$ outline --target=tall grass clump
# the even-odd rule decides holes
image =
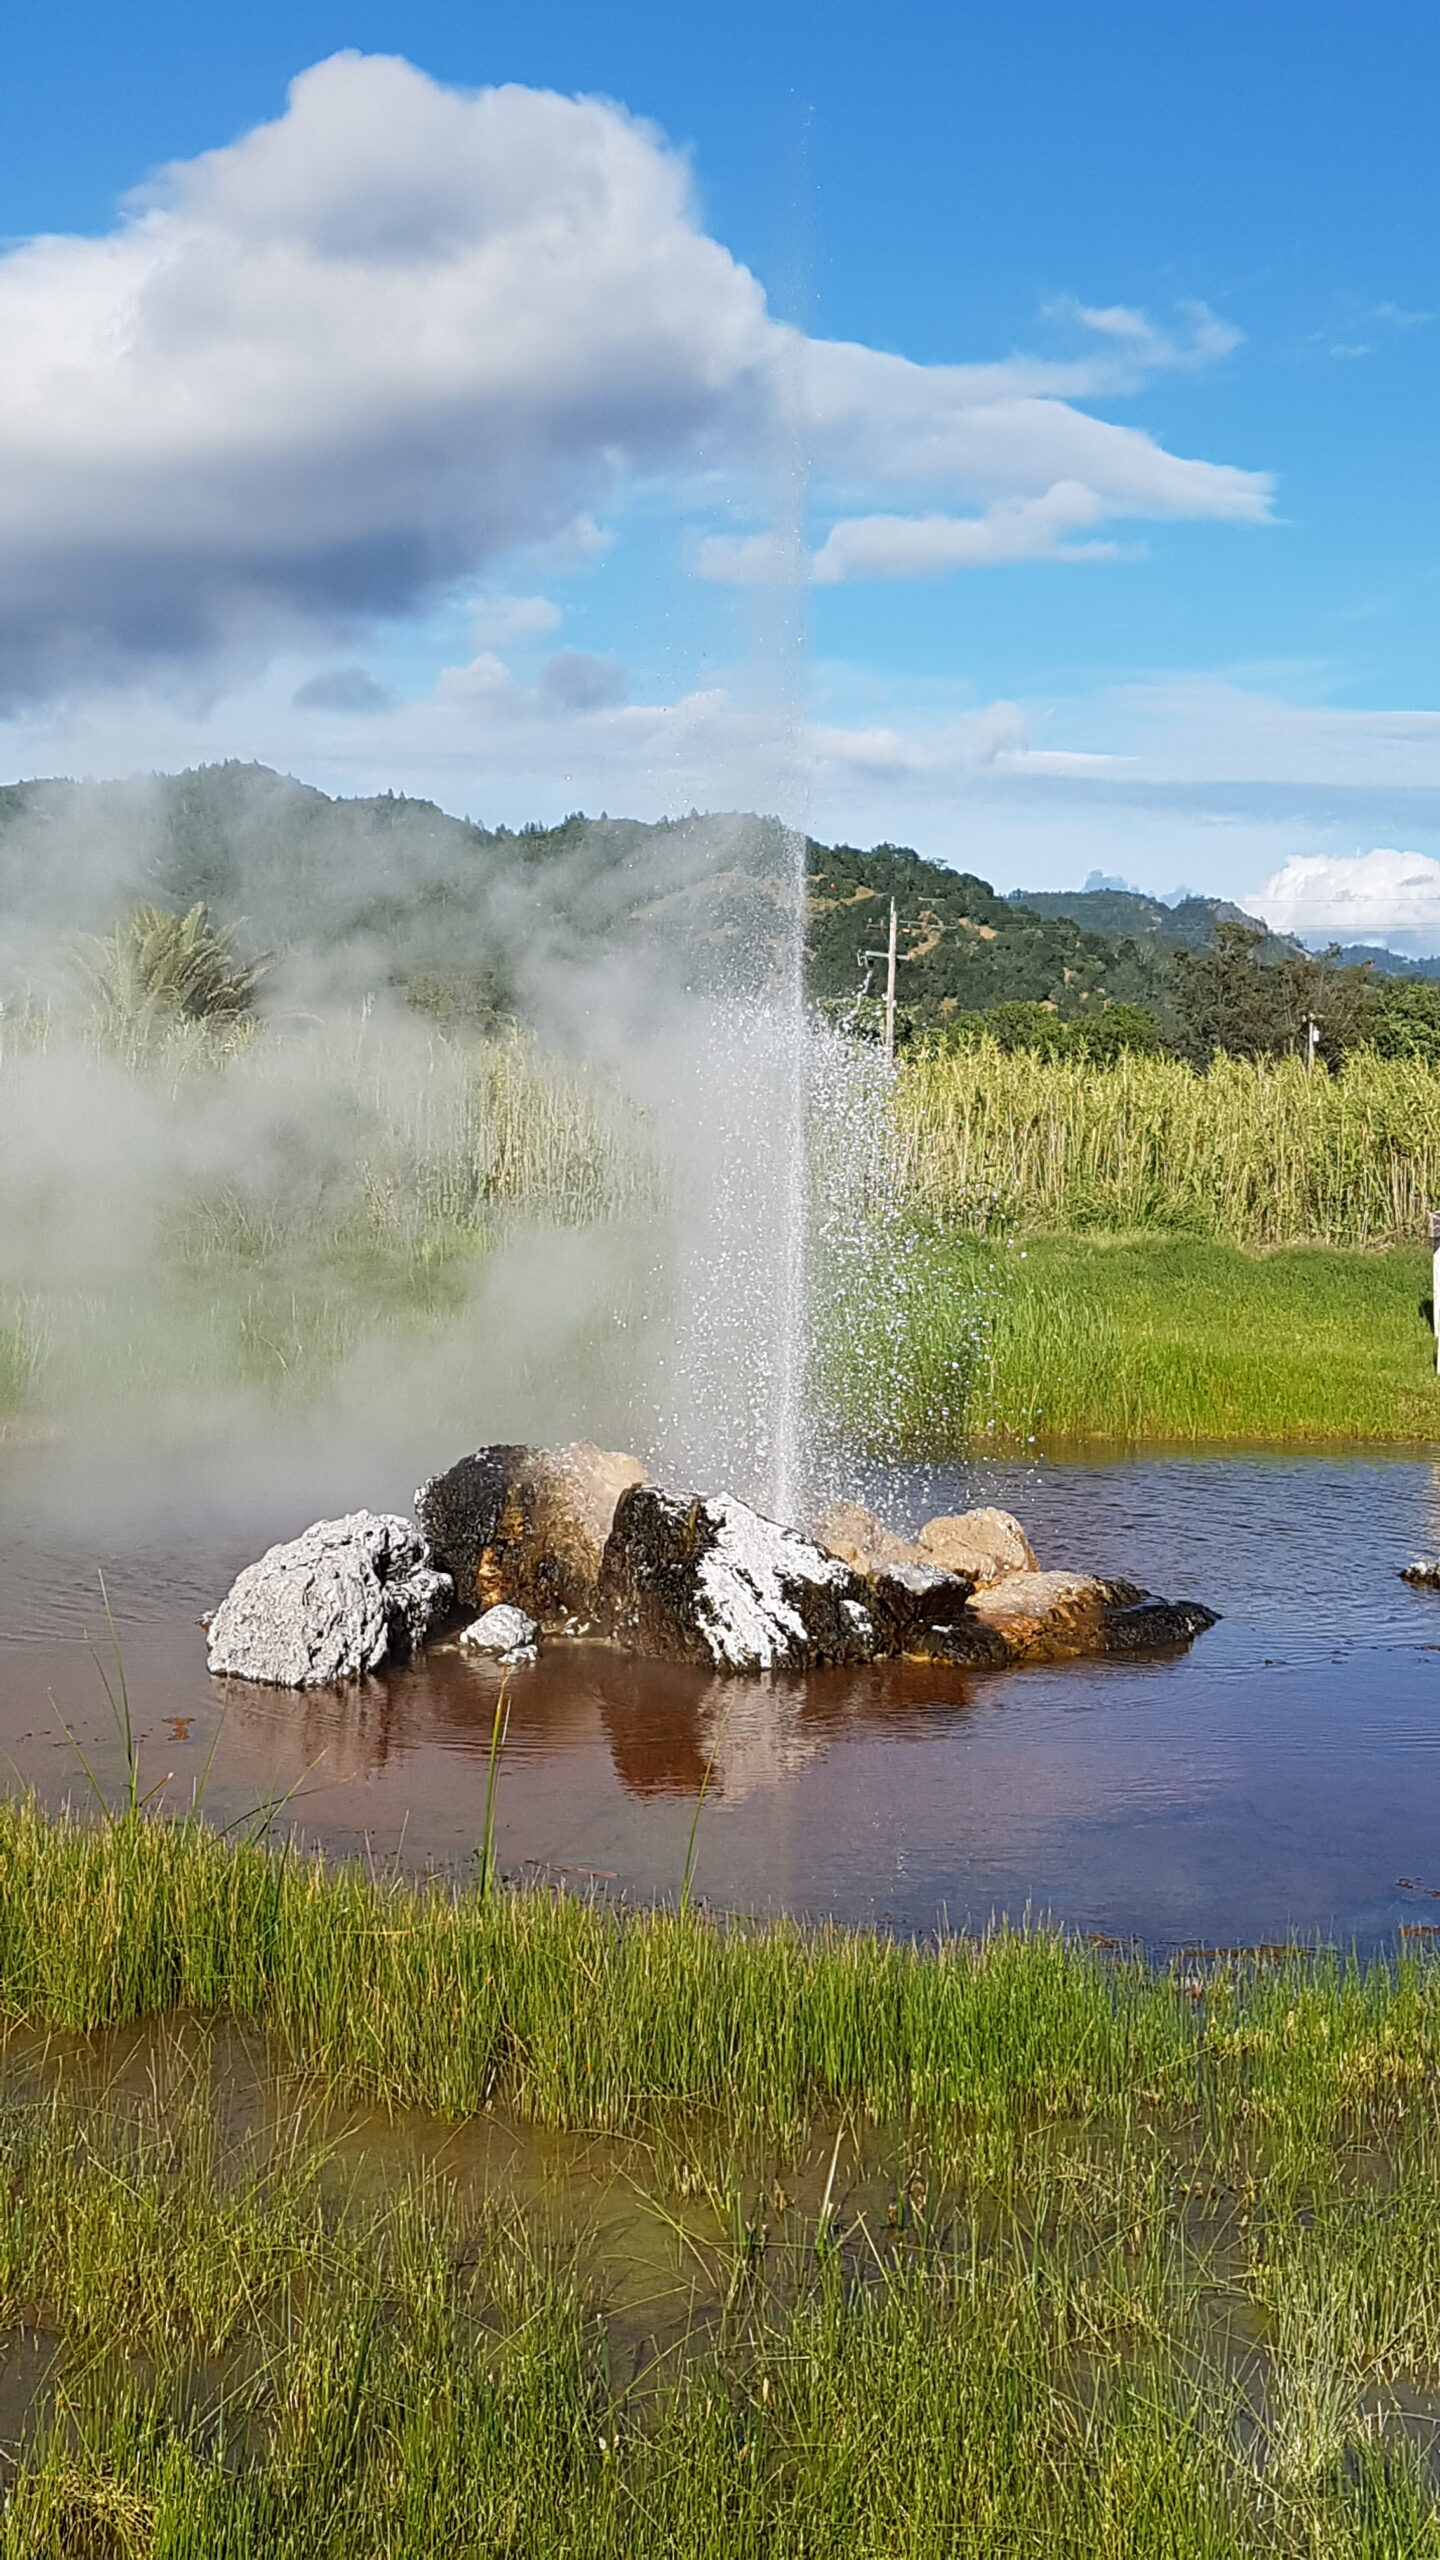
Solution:
[[[1307,2157],[1346,2130],[1393,2127],[1440,2070],[1440,1967],[1418,1958],[1364,1971],[1319,1957],[1207,1976],[1197,1988],[1040,1931],[915,1945],[871,1933],[718,1923],[696,1910],[636,1910],[538,1890],[417,1886],[135,1812],[92,1827],[15,1799],[0,1806],[0,2012],[38,2027],[78,2033],[186,2010],[230,2015],[271,2032],[298,2063],[395,2102],[458,2117],[497,2102],[556,2127],[626,2129],[658,2111],[715,2109],[756,2129],[843,2109],[872,2120],[1092,2114],[1127,2097],[1197,2109],[1219,2145],[1260,2127],[1281,2152]]]
[[[1002,1048],[989,1041],[915,1058],[902,1068],[896,1103],[900,1179],[918,1211],[933,1220],[981,1229],[1045,1228],[1117,1233],[1166,1228],[1250,1247],[1310,1242],[1361,1247],[1417,1235],[1440,1190],[1440,1073],[1423,1062],[1354,1050],[1337,1073],[1293,1059],[1246,1061],[1219,1055],[1203,1073],[1169,1057],[1123,1053],[1112,1063]]]

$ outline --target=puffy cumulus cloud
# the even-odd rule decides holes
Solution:
[[[160,176],[110,238],[40,238],[0,258],[0,679],[14,689],[164,654],[184,656],[303,616],[336,623],[403,611],[512,546],[572,532],[624,472],[681,460],[763,377],[776,335],[755,280],[697,226],[684,162],[616,106],[511,87],[462,96],[395,59],[340,55],[298,78],[280,119]]]
[[[496,714],[508,720],[539,716],[555,719],[613,709],[625,701],[629,688],[626,670],[617,659],[568,647],[552,655],[542,665],[535,685],[522,685],[507,664],[494,651],[481,651],[468,664],[443,668],[437,681],[436,696],[440,703]]]
[[[1395,941],[1403,948],[1440,949],[1440,861],[1415,852],[1378,848],[1349,857],[1291,857],[1247,903],[1274,928],[1312,940],[1321,936],[1342,942]]]
[[[336,637],[416,608],[522,545],[579,558],[598,543],[593,518],[631,474],[673,474],[677,489],[789,456],[814,469],[833,517],[901,498],[928,519],[962,504],[996,512],[941,533],[929,520],[909,540],[862,524],[830,536],[823,574],[892,574],[1032,551],[1102,517],[1263,519],[1270,495],[1265,475],[1171,455],[1145,434],[1086,415],[1076,400],[1127,389],[1169,364],[1209,361],[1234,334],[1193,312],[1176,340],[1129,311],[1076,314],[1088,342],[1074,362],[925,367],[861,346],[807,341],[770,318],[757,281],[700,227],[683,158],[615,104],[510,87],[462,94],[394,58],[340,54],[296,79],[283,114],[233,143],[162,171],[105,238],[41,237],[0,255],[0,690],[14,698],[231,651],[251,661],[317,627]],[[477,612],[479,649],[548,627],[543,599],[498,599]],[[711,552],[711,574],[773,574],[757,554]]]

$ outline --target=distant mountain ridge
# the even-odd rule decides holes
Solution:
[[[1229,900],[1190,895],[1171,905],[1137,890],[1104,889],[1050,892],[1017,889],[1008,893],[1009,902],[1023,905],[1047,916],[1066,917],[1090,931],[1114,939],[1130,939],[1145,949],[1200,950],[1214,943],[1216,926],[1223,922],[1240,922],[1262,931],[1266,937],[1258,956],[1266,960],[1298,956],[1305,947],[1293,937],[1274,933],[1258,918]]]
[[[1428,983],[1440,983],[1440,955],[1417,957],[1396,952],[1385,947],[1366,944],[1346,944],[1338,947],[1338,962],[1347,966],[1371,965],[1376,974]],[[1330,949],[1329,945],[1320,946],[1312,943],[1310,947]]]
[[[1016,889],[1008,893],[1009,902],[1024,905],[1046,915],[1067,917],[1094,934],[1134,940],[1143,947],[1198,950],[1212,945],[1217,924],[1240,921],[1266,933],[1259,956],[1268,961],[1309,951],[1331,951],[1332,945],[1313,936],[1302,939],[1272,931],[1258,916],[1225,899],[1187,896],[1171,904],[1130,888],[1109,887],[1055,892]],[[1337,966],[1369,966],[1379,975],[1440,983],[1440,956],[1414,958],[1379,945],[1348,943],[1338,947]]]

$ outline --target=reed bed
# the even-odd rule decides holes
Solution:
[[[1426,1211],[1440,1199],[1440,1073],[1420,1062],[1355,1051],[1337,1074],[1293,1060],[1247,1062],[1221,1056],[1202,1074],[1170,1058],[1126,1053],[1111,1065],[1002,1049],[987,1042],[906,1062],[898,1084],[896,1108],[901,1180],[920,1212],[936,1221],[986,1231],[1019,1228],[1121,1233],[1165,1228],[1253,1247],[1310,1242],[1362,1247],[1422,1235]]]

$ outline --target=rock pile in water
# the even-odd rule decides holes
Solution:
[[[541,1635],[601,1635],[634,1653],[737,1672],[799,1671],[897,1656],[977,1667],[1156,1650],[1184,1643],[1216,1620],[1201,1603],[1164,1601],[1127,1582],[1042,1570],[1018,1520],[992,1507],[931,1521],[909,1542],[855,1504],[836,1505],[809,1536],[771,1521],[731,1495],[682,1497],[653,1486],[636,1460],[583,1443],[552,1451],[499,1443],[468,1456],[418,1489],[415,1522],[363,1513],[318,1525],[243,1572],[210,1626],[211,1670],[294,1687],[358,1677],[418,1647],[452,1605],[481,1612],[459,1640],[502,1661],[530,1660]]]

